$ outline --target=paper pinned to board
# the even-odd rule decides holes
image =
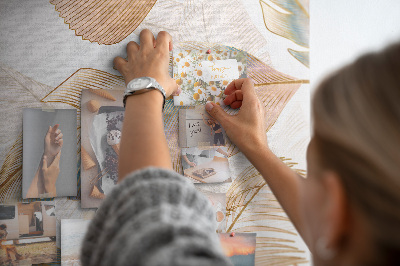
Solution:
[[[243,78],[247,77],[247,55],[245,52],[225,46],[220,46],[216,48],[210,49],[208,54],[205,50],[194,50],[175,49],[173,52],[173,76],[177,83],[181,87],[182,91],[179,96],[174,96],[174,105],[179,106],[187,106],[204,105],[207,101],[212,101],[223,105],[224,91],[228,84],[235,79]]]

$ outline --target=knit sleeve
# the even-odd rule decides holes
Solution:
[[[177,266],[230,265],[229,261],[223,254],[215,229],[216,224],[213,209],[207,198],[195,189],[193,184],[188,181],[181,175],[169,170],[154,168],[147,168],[132,173],[119,184],[113,190],[106,198],[98,210],[90,226],[82,244],[81,257],[82,265],[173,265]]]

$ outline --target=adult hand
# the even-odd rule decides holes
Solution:
[[[238,114],[233,116],[228,114],[218,105],[211,102],[207,103],[205,107],[208,113],[221,124],[230,140],[237,145],[240,150],[245,153],[250,152],[261,147],[268,148],[266,133],[264,108],[255,93],[254,86],[252,80],[248,78],[235,80],[230,83],[224,91],[227,96],[224,100],[224,104],[228,105],[234,109],[240,108]]]
[[[60,129],[59,128],[59,124],[57,124],[53,126],[55,127],[50,126],[45,136],[44,141],[44,155],[45,155],[50,159],[49,162],[51,162],[51,159],[59,153],[63,145],[63,138],[62,140],[63,135]]]
[[[114,64],[117,70],[123,75],[126,85],[133,79],[146,76],[154,78],[163,87],[166,92],[166,96],[168,97],[176,91],[177,91],[178,87],[174,79],[170,77],[168,70],[169,62],[169,53],[172,49],[172,38],[170,34],[164,31],[158,33],[157,39],[155,39],[153,33],[147,29],[143,29],[140,34],[140,45],[132,41],[127,44],[127,53],[128,59],[127,61],[121,57],[116,57],[114,60]]]
[[[196,163],[192,162],[187,163],[192,167],[195,167],[196,165]]]
[[[45,190],[45,192],[50,194],[53,197],[57,196],[56,195],[56,183],[60,170],[60,169],[59,165],[61,152],[57,153],[52,163],[48,166],[47,167],[48,160],[47,162],[48,159],[46,155],[43,156],[43,160],[42,169],[43,179]]]

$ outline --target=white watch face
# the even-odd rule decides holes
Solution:
[[[150,83],[150,79],[146,77],[142,77],[142,78],[135,79],[131,84],[130,89],[139,90],[145,88],[147,88]]]

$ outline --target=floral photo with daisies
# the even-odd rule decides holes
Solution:
[[[246,66],[246,52],[229,47],[221,46],[206,50],[193,50],[175,49],[173,52],[173,76],[177,84],[181,86],[182,91],[179,96],[174,96],[174,104],[178,106],[186,106],[201,105],[205,104],[209,101],[215,102],[222,105],[222,101],[224,98],[224,90],[231,81],[235,79],[247,77]],[[229,72],[228,74],[224,72]]]

